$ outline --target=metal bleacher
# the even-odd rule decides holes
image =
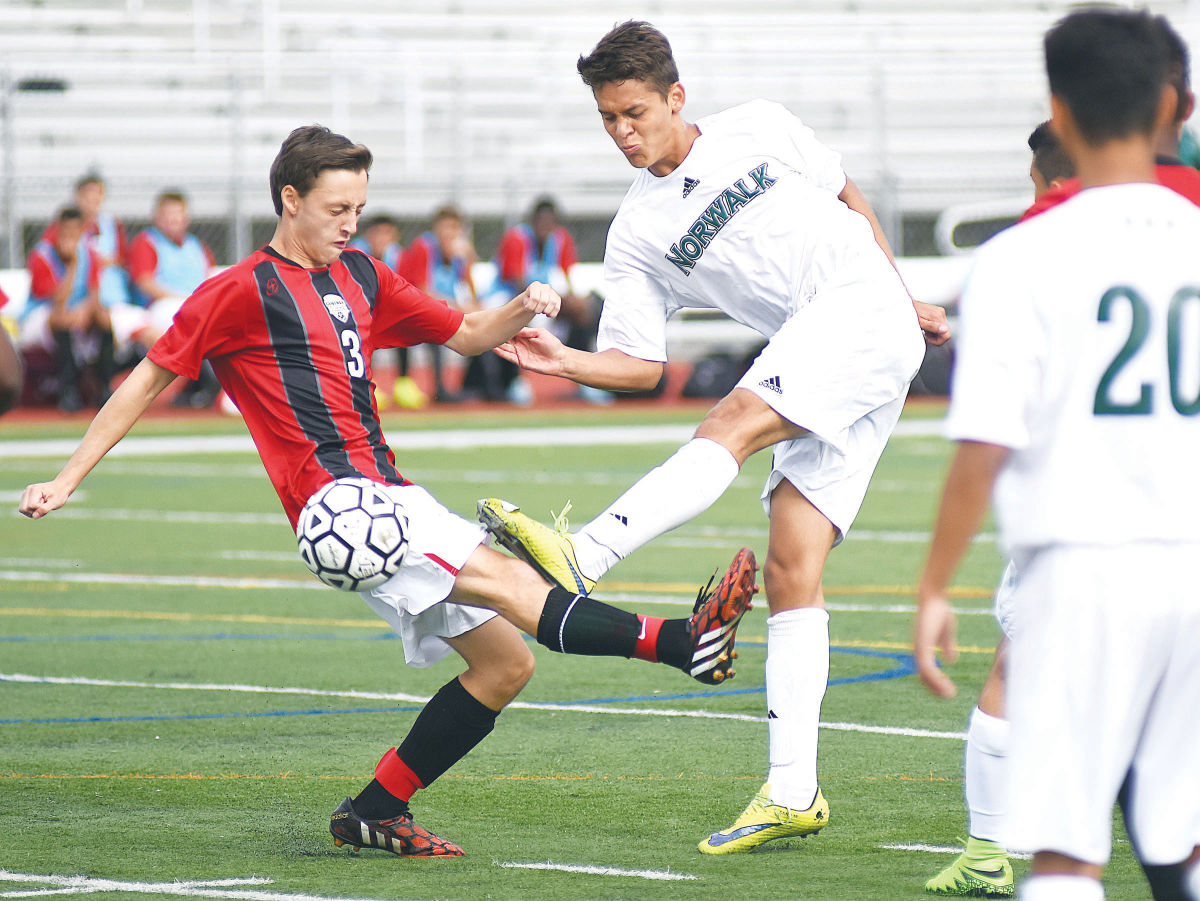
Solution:
[[[372,173],[372,205],[425,211],[449,198],[476,215],[516,216],[536,193],[553,192],[573,214],[611,213],[629,181],[629,171],[604,134],[573,64],[614,22],[646,16],[672,38],[693,117],[760,95],[784,102],[844,154],[847,169],[886,216],[938,210],[952,202],[1025,192],[1026,134],[1048,111],[1040,62],[1040,33],[1071,5],[1065,0],[807,0],[671,0],[562,3],[548,0],[392,0],[356,5],[301,0],[0,0],[5,51],[0,72],[6,79],[16,216],[36,219],[68,196],[71,182],[89,167],[103,172],[110,184],[111,209],[120,216],[144,216],[155,192],[168,184],[188,188],[197,215],[224,215],[235,209],[270,216],[265,173],[282,137],[297,124],[320,121],[372,147],[377,161]],[[1192,1],[1168,0],[1156,4],[1194,41],[1200,19]],[[62,79],[64,91],[16,90],[30,79]]]

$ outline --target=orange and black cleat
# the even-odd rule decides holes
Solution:
[[[751,601],[757,589],[755,578],[757,568],[754,554],[750,549],[744,548],[739,551],[718,585],[713,589],[714,575],[705,587],[700,590],[687,628],[693,649],[691,660],[686,670],[692,677],[706,684],[717,684],[735,675],[731,662],[737,657],[734,645],[737,627],[744,613],[751,608]]]
[[[411,813],[407,809],[397,817],[380,820],[369,820],[359,817],[354,811],[351,800],[348,796],[331,816],[330,829],[336,846],[350,845],[354,849],[369,847],[377,848],[408,857],[424,857],[463,856],[464,852],[460,847],[429,832],[414,823]]]

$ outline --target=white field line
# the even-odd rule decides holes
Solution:
[[[23,488],[19,490],[12,490],[0,491],[0,504],[19,504],[24,492]],[[87,490],[78,490],[71,495],[73,502],[80,502],[86,499],[87,495]]]
[[[45,889],[0,892],[0,898],[40,897],[70,894],[88,894],[102,892],[124,892],[153,895],[166,895],[226,899],[237,901],[377,901],[372,899],[333,898],[315,895],[228,888],[241,885],[269,885],[275,883],[273,879],[260,877],[164,882],[141,882],[103,879],[80,876],[39,875],[15,873],[0,869],[0,882],[7,882],[53,886]]]
[[[57,677],[12,673],[0,673],[0,682],[32,684],[107,687],[189,691],[224,691],[241,693],[333,697],[361,700],[396,701],[410,703],[425,703],[429,698],[401,693],[311,689],[298,687],[275,687],[237,684],[172,682],[164,683],[97,679],[85,677]],[[508,705],[510,709],[557,712],[565,711],[608,715],[717,720],[763,724],[764,716],[666,708],[627,708],[599,705],[518,702]],[[821,727],[835,731],[847,731],[908,737],[965,740],[965,733],[958,733],[861,724],[820,722]]]
[[[919,852],[943,854],[960,854],[963,849],[958,846],[949,846],[933,845],[917,843],[913,844],[897,843],[882,843],[875,846],[880,849],[913,852]],[[1031,854],[1013,852],[1009,851],[1008,858],[1027,860],[1032,858]]]
[[[392,430],[389,443],[394,451],[424,449],[443,450],[497,447],[549,447],[611,445],[615,446],[654,443],[683,443],[691,438],[695,430],[695,424],[573,427],[539,427],[506,429]],[[191,436],[127,437],[107,453],[107,457],[242,453],[254,453],[255,449],[248,435],[227,436]],[[78,444],[78,439],[53,439],[49,440],[14,440],[0,442],[0,458],[66,458],[73,452]],[[943,423],[935,418],[900,422],[893,434],[898,437],[928,437],[941,435]]]
[[[669,870],[637,870],[603,866],[566,864],[547,861],[535,863],[509,862],[495,862],[498,867],[509,869],[522,869],[552,871],[591,875],[631,877],[661,881],[675,881],[698,880],[699,876],[681,873],[674,873]]]

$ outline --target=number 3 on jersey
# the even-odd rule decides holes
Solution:
[[[352,378],[363,378],[366,372],[366,366],[361,350],[361,340],[356,330],[352,328],[346,328],[340,332],[340,339],[344,352],[345,363],[348,375]]]
[[[1170,400],[1174,410],[1185,417],[1200,414],[1200,323],[1200,288],[1186,287],[1175,292],[1168,307],[1166,329],[1166,350]],[[1093,411],[1095,415],[1150,415],[1154,410],[1156,385],[1141,383],[1136,401],[1118,401],[1112,397],[1112,386],[1122,369],[1143,350],[1150,332],[1152,308],[1134,288],[1117,285],[1105,292],[1100,301],[1096,319],[1102,323],[1110,321],[1118,303],[1128,303],[1131,316],[1128,336],[1101,376],[1096,391]],[[1146,348],[1145,353],[1154,353],[1154,348]],[[1191,328],[1187,327],[1190,314]]]

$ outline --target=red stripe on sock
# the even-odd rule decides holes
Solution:
[[[633,656],[638,659],[654,662],[658,662],[657,649],[658,635],[665,620],[662,618],[638,615],[641,626],[641,631],[636,644]]]
[[[455,576],[459,575],[460,570],[434,554],[426,553],[426,557],[433,561]]]
[[[391,748],[380,760],[375,770],[375,778],[384,788],[388,793],[399,799],[407,802],[417,790],[425,787],[416,775],[399,756],[395,748]]]

